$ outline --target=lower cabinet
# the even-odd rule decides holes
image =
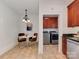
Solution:
[[[62,39],[62,50],[63,54],[67,57],[67,37],[64,33]]]
[[[70,59],[79,59],[79,42],[76,42],[68,39],[67,42],[67,57]]]

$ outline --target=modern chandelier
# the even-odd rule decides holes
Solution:
[[[22,21],[26,23],[32,22],[28,19],[27,10],[26,8],[25,10],[25,16],[24,16]]]

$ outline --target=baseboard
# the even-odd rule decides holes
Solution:
[[[18,44],[16,43],[12,43],[10,44],[1,51],[0,50],[0,55],[2,55],[7,52],[13,48]]]

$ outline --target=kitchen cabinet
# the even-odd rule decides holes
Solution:
[[[62,50],[63,54],[67,57],[67,35],[63,34],[62,39]]]
[[[46,28],[48,27],[48,20],[43,20],[43,27]]]
[[[58,17],[43,17],[43,28],[58,28]]]
[[[68,37],[74,37],[72,36],[77,35],[72,33],[70,34],[63,34],[62,39],[62,50],[63,54],[67,57],[68,56],[67,53],[68,49],[67,51],[67,43],[68,45],[67,41]]]
[[[79,26],[79,0],[77,1],[76,1],[75,5],[76,3],[75,9],[76,21],[76,26]]]
[[[76,0],[68,6],[68,27],[72,27],[79,26],[79,0]]]
[[[74,11],[73,5],[72,3],[69,7],[68,5],[68,27],[72,27],[75,26],[75,18],[74,14],[75,16]]]
[[[79,42],[78,42],[68,39],[67,42],[67,50],[68,50],[67,54],[69,59],[79,59]]]

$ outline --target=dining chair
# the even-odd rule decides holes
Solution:
[[[18,36],[18,40],[19,44],[18,44],[20,48],[21,43],[24,42],[22,43],[26,42],[27,37],[26,39],[27,35],[24,33],[19,33]]]
[[[29,41],[32,42],[30,44],[38,42],[37,41],[38,33],[34,33],[32,37],[29,37]]]

